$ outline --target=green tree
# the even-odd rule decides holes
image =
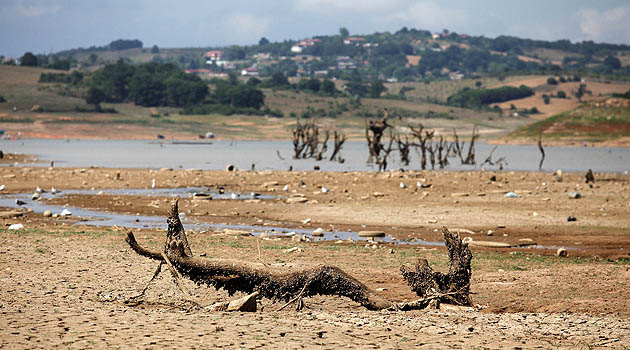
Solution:
[[[287,77],[284,73],[280,72],[277,72],[272,75],[270,80],[272,84],[272,87],[280,87],[289,86],[290,84]]]
[[[259,41],[258,45],[261,46],[268,45],[270,43],[268,39],[264,37],[262,37]]]
[[[88,89],[86,97],[86,103],[94,105],[97,112],[101,112],[101,108],[100,103],[104,102],[106,99],[105,93],[103,91],[96,87],[93,86]]]
[[[557,97],[560,98],[564,98],[562,99],[566,98],[566,92],[562,90],[559,90],[557,93]]]
[[[549,104],[550,102],[550,97],[548,95],[544,94],[543,93],[542,97],[544,104]]]
[[[37,57],[31,52],[26,52],[20,59],[20,65],[23,66],[37,66],[38,64]]]
[[[153,45],[151,49],[151,53],[154,54],[158,54],[160,51],[158,46],[157,45]]]
[[[621,63],[619,59],[617,57],[608,55],[603,61],[603,65],[611,69],[620,69],[621,67]]]
[[[577,98],[580,103],[581,101],[581,99],[584,95],[586,91],[586,85],[584,84],[580,84],[578,89],[574,94],[576,98]]]
[[[349,37],[350,33],[348,29],[344,27],[342,27],[339,29],[339,33],[341,37],[341,38],[345,38]]]
[[[334,82],[328,79],[325,79],[322,83],[321,87],[321,91],[325,94],[330,96],[334,96],[336,93],[336,88]]]
[[[378,80],[370,83],[369,89],[369,93],[370,97],[375,98],[379,98],[381,94],[387,90],[382,81]]]

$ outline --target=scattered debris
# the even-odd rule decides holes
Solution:
[[[0,212],[0,218],[5,219],[15,218],[23,216],[23,213],[19,211],[4,211]]]
[[[211,311],[225,311],[232,312],[236,311],[243,312],[257,312],[257,304],[256,300],[260,292],[255,292],[246,296],[229,302],[219,303],[214,304],[208,308]]]
[[[588,185],[589,183],[589,182],[594,184],[595,181],[593,171],[592,173],[592,169],[588,169],[588,170],[585,176],[585,181]]]
[[[317,228],[312,232],[312,236],[315,237],[323,237],[325,232],[323,228]]]
[[[359,237],[383,237],[385,236],[385,232],[383,231],[359,231],[358,233]]]
[[[13,224],[8,227],[8,230],[20,230],[24,229],[24,225],[20,223],[16,224]]]
[[[308,199],[304,197],[291,197],[286,200],[286,203],[289,204],[304,203],[308,201]]]

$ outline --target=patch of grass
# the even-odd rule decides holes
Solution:
[[[537,139],[541,131],[543,135],[543,143],[545,139],[560,140],[574,140],[596,142],[616,139],[630,136],[630,109],[622,107],[603,107],[592,104],[588,104],[571,111],[557,114],[544,120],[528,125],[511,133],[508,137],[532,139]]]

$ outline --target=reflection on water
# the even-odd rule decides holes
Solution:
[[[336,162],[292,159],[292,146],[290,141],[215,141],[211,144],[176,144],[137,140],[65,140],[27,139],[18,141],[0,140],[0,147],[4,152],[30,154],[35,154],[42,162],[37,165],[46,166],[53,160],[56,166],[75,167],[96,166],[114,168],[178,168],[212,170],[222,170],[230,163],[241,169],[248,170],[255,164],[255,170],[287,170],[290,166],[297,170],[312,170],[316,164],[324,171],[355,171],[378,170],[373,164],[365,164],[369,154],[365,142],[346,142],[341,152],[342,157],[346,159],[344,165]],[[591,169],[596,172],[622,172],[630,170],[630,148],[578,147],[545,147],[546,158],[542,170],[584,171]],[[531,171],[537,170],[540,159],[540,153],[536,145],[500,145],[493,155],[493,159],[504,157],[507,162],[503,169]],[[418,152],[412,152],[410,166],[402,166],[395,151],[389,158],[389,168],[420,169]],[[481,163],[490,153],[494,146],[479,142],[476,146],[477,161]],[[480,166],[461,166],[457,158],[450,158],[449,170],[473,170]],[[485,166],[489,170],[497,169],[497,166]]]

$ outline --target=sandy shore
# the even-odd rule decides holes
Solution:
[[[564,174],[561,183],[550,173],[512,172],[414,172],[362,173],[215,171],[181,170],[30,168],[0,167],[0,180],[6,187],[2,194],[34,192],[36,186],[62,191],[50,203],[110,212],[164,217],[171,198],[100,194],[62,196],[65,189],[149,188],[154,178],[157,188],[198,186],[208,189],[282,196],[266,200],[205,200],[181,198],[180,210],[197,221],[215,224],[273,226],[295,229],[338,231],[382,230],[399,241],[441,241],[439,228],[461,229],[462,235],[477,241],[503,242],[515,245],[537,243],[538,248],[517,247],[496,249],[473,246],[473,299],[481,311],[369,312],[347,299],[332,297],[306,298],[307,309],[298,312],[289,308],[276,313],[281,304],[262,299],[258,313],[250,314],[180,310],[184,299],[168,274],[163,274],[149,289],[145,305],[130,307],[121,301],[139,293],[149,280],[157,264],[133,253],[124,242],[125,228],[83,226],[79,217],[45,217],[22,208],[19,216],[2,218],[1,243],[0,344],[9,348],[177,347],[282,348],[474,348],[581,348],[621,348],[630,343],[627,291],[630,286],[630,176],[597,173],[595,187],[585,186],[583,174]],[[448,267],[445,248],[428,245],[375,244],[364,241],[295,242],[289,238],[260,239],[217,230],[189,233],[193,252],[211,258],[229,258],[255,262],[262,260],[278,271],[295,270],[324,263],[338,266],[394,301],[414,300],[399,272],[400,265],[412,265],[420,258],[425,258],[439,271]],[[185,282],[203,305],[238,297]],[[161,247],[165,233],[157,229],[133,230],[140,243],[155,248]],[[555,256],[558,246],[567,247],[568,257]],[[302,195],[305,203],[286,203],[288,198]],[[23,223],[25,230],[6,230],[7,225]],[[579,191],[582,198],[569,199],[570,191]],[[505,198],[507,191],[517,192],[520,198]],[[432,186],[419,189],[417,182]]]

